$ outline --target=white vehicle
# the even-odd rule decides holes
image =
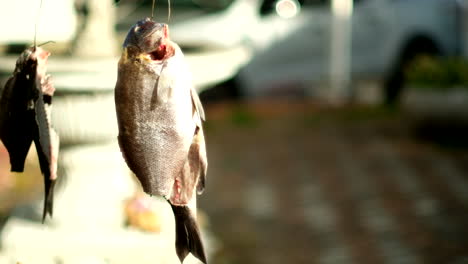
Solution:
[[[249,97],[254,97],[278,93],[285,89],[311,87],[313,82],[323,82],[329,79],[330,39],[330,24],[333,19],[329,0],[281,0],[289,3],[283,9],[277,4],[280,0],[234,0],[227,8],[221,11],[186,20],[171,27],[172,38],[184,49],[193,70],[195,79],[201,78],[200,86],[209,87],[227,81],[237,84],[238,92]],[[402,67],[418,54],[456,55],[460,48],[459,23],[460,11],[456,0],[354,0],[354,10],[352,18],[351,79],[368,78],[383,80],[387,100],[396,99],[403,82]]]

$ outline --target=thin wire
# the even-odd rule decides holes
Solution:
[[[169,22],[171,15],[171,0],[168,0],[168,20],[167,18],[168,22]]]
[[[35,24],[34,35],[34,40],[33,45],[34,43],[34,49],[36,48],[37,32],[38,25],[39,21],[40,13],[42,6],[42,0],[40,0],[40,3],[36,18]]]
[[[40,47],[47,44],[51,43],[55,43],[55,41],[47,41],[43,43],[42,43],[36,46]]]

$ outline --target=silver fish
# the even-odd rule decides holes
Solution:
[[[125,160],[130,169],[135,173],[146,193],[164,197],[170,204],[175,215],[176,229],[176,253],[182,263],[189,252],[206,264],[206,258],[195,216],[195,193],[201,194],[205,187],[205,180],[207,169],[207,158],[202,123],[205,118],[204,110],[191,82],[190,73],[181,50],[178,45],[169,39],[168,25],[161,23],[157,23],[149,17],[136,23],[129,31],[123,45],[123,51],[118,66],[118,77],[115,89],[115,100],[119,131],[118,141]]]

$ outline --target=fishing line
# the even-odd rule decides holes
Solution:
[[[169,22],[171,14],[171,0],[168,0],[168,20],[167,18],[168,22]]]
[[[42,8],[42,0],[40,0],[40,3],[38,11],[36,17],[34,32],[34,42],[33,40],[34,48],[34,52],[36,48],[37,33],[37,30],[39,22],[40,13]]]
[[[36,46],[40,47],[50,43],[55,43],[55,41],[47,41],[38,45]]]

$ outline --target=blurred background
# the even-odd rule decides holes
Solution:
[[[285,263],[409,263],[468,263],[468,76],[468,0],[173,0],[169,3],[160,0],[155,3],[154,20],[169,23],[170,37],[183,50],[207,114],[205,126],[209,164],[207,189],[199,199],[200,217],[208,242],[210,263],[230,264]],[[149,205],[125,166],[116,143],[117,132],[113,96],[121,45],[129,29],[136,21],[151,15],[152,0],[44,0],[40,10],[38,0],[10,1],[0,0],[0,65],[1,89],[13,70],[18,54],[32,43],[36,22],[38,43],[56,41],[43,47],[52,52],[48,68],[57,89],[54,99],[53,122],[61,138],[59,169],[60,182],[54,218],[44,225],[30,224],[40,217],[42,185],[34,154],[29,156],[26,173],[13,176],[9,171],[8,153],[0,146],[0,209],[4,224],[1,238],[0,261],[13,263],[40,247],[42,256],[53,250],[52,246],[31,244],[36,239],[62,245],[60,232],[73,237],[73,230],[103,230],[111,226],[116,234],[112,242],[103,238],[95,251],[85,246],[92,236],[66,241],[60,250],[70,252],[64,257],[54,251],[55,260],[44,258],[46,263],[66,262],[85,263],[128,263],[140,258],[141,251],[154,245],[141,242],[141,247],[116,242],[127,238],[126,230],[158,235],[163,210]],[[157,263],[177,263],[177,259],[161,260]],[[134,241],[145,240],[137,234]]]

